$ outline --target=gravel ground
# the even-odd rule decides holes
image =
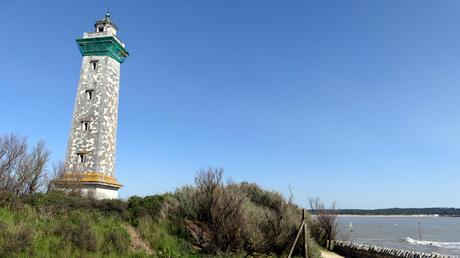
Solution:
[[[325,250],[321,250],[321,256],[324,258],[343,258],[343,256],[341,256],[335,253]]]

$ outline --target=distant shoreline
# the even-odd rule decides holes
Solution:
[[[339,214],[338,217],[454,217],[452,216],[443,216],[431,214],[432,215],[428,214],[410,215],[400,215],[396,214],[392,215],[370,215],[372,214],[367,215],[363,214],[364,215],[350,214]]]
[[[432,214],[428,214],[410,215],[400,215],[396,214],[390,215],[374,215],[370,214],[366,215],[365,214],[361,215],[353,214],[339,214],[338,217],[396,217],[419,217],[444,217],[442,218],[449,217],[460,217],[460,216],[442,215]]]
[[[460,217],[460,208],[446,208],[435,207],[431,208],[395,208],[373,209],[347,209],[325,210],[334,214],[338,214],[342,216],[389,216],[412,217]],[[309,210],[310,214],[314,214],[317,212],[314,210]]]

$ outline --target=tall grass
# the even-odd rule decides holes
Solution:
[[[114,200],[97,200],[55,192],[18,196],[8,192],[0,192],[0,257],[204,257],[225,257],[262,256],[279,257],[286,256],[295,238],[301,219],[301,210],[293,203],[291,198],[286,199],[277,192],[266,191],[254,184],[229,182],[224,184],[221,171],[212,169],[203,171],[197,176],[195,185],[182,187],[173,193],[141,197],[132,197],[126,201]],[[131,237],[125,227],[127,223],[135,227],[144,243],[154,252],[148,255],[149,250],[135,250]],[[309,239],[309,257],[320,257],[317,245]],[[301,254],[303,246],[299,245],[296,249],[296,254]]]
[[[83,209],[64,209],[42,205],[34,207],[26,203],[18,203],[0,208],[0,257],[119,257],[140,256],[130,251],[130,237],[122,225],[122,221],[116,217],[108,216],[97,210]]]

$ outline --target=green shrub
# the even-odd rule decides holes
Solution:
[[[104,233],[104,241],[102,246],[102,250],[105,254],[106,253],[116,252],[121,254],[125,253],[129,250],[130,244],[131,242],[128,234],[120,227],[121,228],[112,228]]]
[[[123,222],[116,217],[109,217],[105,215],[101,216],[96,216],[94,220],[93,228],[98,236],[98,244],[100,248],[100,251],[107,254],[111,254],[115,253],[120,254],[125,254],[129,251],[131,243],[130,237],[128,233],[122,224]]]
[[[55,210],[63,210],[68,211],[78,209],[90,209],[96,207],[98,201],[93,199],[79,196],[75,194],[71,195],[65,193],[61,191],[54,191],[47,193],[38,193],[27,195],[21,198],[24,202],[34,207],[51,207]]]
[[[12,203],[13,199],[13,198],[17,197],[14,194],[8,191],[2,190],[0,190],[0,206],[3,207],[4,207],[9,204]]]
[[[10,228],[4,223],[0,222],[0,257],[6,257],[19,254],[21,252],[26,251],[30,247],[33,235],[32,231],[22,225],[18,227],[14,228]]]
[[[196,186],[186,186],[178,189],[175,193],[142,197],[131,197],[128,201],[114,200],[98,200],[56,192],[32,194],[20,197],[6,192],[0,192],[0,257],[28,257],[32,256],[45,257],[149,257],[143,250],[131,250],[131,238],[122,223],[130,223],[136,227],[142,238],[148,244],[158,257],[210,256],[240,257],[245,256],[286,256],[293,242],[301,220],[301,210],[288,199],[276,192],[266,191],[254,184],[242,183],[224,183],[222,174],[213,174],[221,171],[211,169],[197,176]],[[319,257],[318,246],[312,241],[309,245],[310,257]],[[302,244],[295,248],[295,255],[302,254]],[[313,224],[311,231],[315,229]]]
[[[191,248],[190,244],[184,240],[174,236],[169,233],[168,226],[163,223],[159,223],[149,218],[145,217],[139,220],[138,230],[142,237],[150,246],[156,253],[157,257],[183,257],[189,255]]]
[[[121,200],[116,199],[113,199],[109,200],[105,200],[95,201],[94,203],[95,208],[99,211],[100,211],[106,215],[111,216],[116,216],[120,218],[123,218],[127,216],[126,214],[127,210],[127,203]]]
[[[133,225],[137,226],[140,218],[147,217],[159,219],[161,210],[166,199],[170,198],[172,194],[165,194],[161,195],[146,196],[144,198],[136,196],[130,197],[127,204],[127,212],[130,219]]]
[[[63,220],[57,227],[54,232],[61,240],[61,248],[65,246],[69,242],[73,248],[77,249],[81,249],[85,251],[95,251],[98,249],[97,242],[97,237],[90,225],[85,219],[78,216],[74,216],[69,220]]]
[[[195,179],[196,186],[183,187],[176,191],[174,196],[178,203],[175,209],[171,209],[170,213],[176,214],[168,217],[170,221],[174,218],[175,223],[184,225],[188,236],[183,238],[194,244],[202,253],[216,255],[222,254],[255,255],[271,255],[282,256],[286,255],[295,238],[301,219],[301,209],[292,203],[292,199],[285,199],[281,194],[264,190],[254,184],[243,183],[239,184],[233,183],[224,183],[222,170],[210,168],[199,173]],[[311,244],[312,254],[318,246]],[[300,254],[301,249],[296,247],[296,254]]]

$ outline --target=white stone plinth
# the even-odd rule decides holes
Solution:
[[[117,189],[103,185],[92,184],[88,185],[84,184],[79,186],[83,194],[86,195],[91,196],[99,200],[104,199],[118,199],[118,189]]]

